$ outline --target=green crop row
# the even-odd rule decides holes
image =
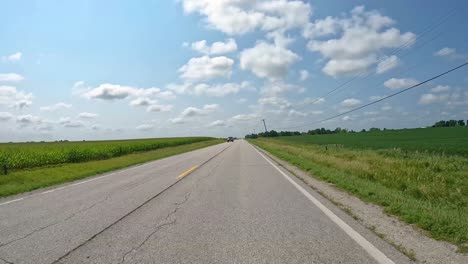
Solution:
[[[102,141],[64,142],[49,142],[27,143],[8,143],[0,144],[0,164],[2,167],[6,166],[10,170],[14,170],[31,168],[47,166],[66,163],[76,163],[97,160],[107,159],[133,153],[154,150],[166,147],[176,146],[204,141],[212,139],[208,137],[186,137],[182,138],[168,138],[150,139],[128,140]]]

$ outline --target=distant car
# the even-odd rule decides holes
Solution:
[[[234,138],[232,137],[228,137],[227,140],[227,142],[234,142]]]

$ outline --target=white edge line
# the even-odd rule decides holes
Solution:
[[[349,236],[355,241],[366,251],[379,263],[384,264],[396,264],[384,254],[372,244],[350,226],[341,219],[324,205],[303,188],[297,183],[293,180],[260,152],[256,148],[249,144],[255,151],[277,170],[284,177],[305,196],[315,205],[327,216],[337,225]]]
[[[18,201],[25,199],[23,198],[19,198],[17,199],[11,200],[0,204],[0,206],[3,205],[4,205]]]

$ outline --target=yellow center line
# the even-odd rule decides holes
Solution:
[[[197,165],[195,166],[194,166],[181,174],[178,177],[177,175],[177,179],[180,179],[186,176],[195,170],[200,166]]]

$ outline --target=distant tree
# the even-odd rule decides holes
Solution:
[[[465,126],[465,124],[464,120],[458,120],[457,124],[460,126]]]
[[[380,129],[378,128],[373,127],[368,130],[370,131],[380,131]]]
[[[455,120],[449,120],[448,122],[448,126],[451,127],[456,126],[457,125],[457,121]]]

